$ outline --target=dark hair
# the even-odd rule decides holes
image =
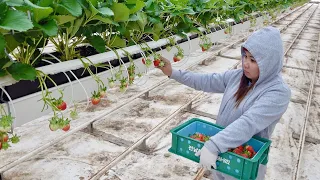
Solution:
[[[250,81],[251,80],[244,75],[246,74],[243,74],[241,79],[240,82],[239,87],[237,91],[234,95],[234,96],[236,99],[236,103],[235,107],[238,107],[244,98],[250,90],[254,87],[255,83],[255,82],[250,84],[252,85],[248,86],[248,85]],[[246,48],[243,48],[244,51],[248,51],[249,52]]]

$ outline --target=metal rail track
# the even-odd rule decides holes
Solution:
[[[308,18],[306,22],[305,22],[303,26],[298,33],[297,36],[295,36],[294,40],[290,43],[289,48],[286,50],[285,55],[286,55],[296,41],[301,34],[301,33],[305,28],[308,23],[313,15],[314,15],[314,13],[317,9],[319,5],[318,4],[316,9],[315,7],[315,9],[312,13]]]
[[[319,59],[320,45],[320,32],[319,35],[317,48],[316,57],[314,60],[314,64],[311,82],[310,85],[307,99],[305,112],[304,116],[304,120],[300,135],[298,149],[298,157],[295,166],[294,170],[293,179],[296,180],[300,178],[300,169],[301,163],[303,156],[303,151],[306,138],[306,131],[308,123],[310,111],[310,109],[312,101],[313,92],[315,84],[316,77],[317,71],[318,62],[320,58]],[[318,3],[317,8],[319,5]]]

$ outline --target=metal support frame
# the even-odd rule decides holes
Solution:
[[[290,102],[304,105],[306,104],[306,100],[296,99],[291,98],[290,101]]]
[[[144,93],[143,99],[148,99],[150,94],[150,91],[148,91]]]
[[[192,102],[189,104],[188,104],[185,110],[187,111],[191,111],[192,109]]]
[[[216,120],[217,119],[217,115],[215,115],[201,111],[193,109],[186,109],[186,112],[190,112],[189,113],[205,117]]]
[[[219,55],[219,56],[224,58],[237,60],[241,60],[241,56],[240,58],[236,57],[229,56],[223,55]]]
[[[145,139],[143,139],[143,141],[141,143],[136,149],[138,151],[145,154],[150,154],[150,148],[148,147],[146,142],[147,138]]]
[[[316,50],[305,49],[296,47],[292,47],[291,49],[296,50],[294,49],[298,50],[302,50],[310,52],[316,52]]]
[[[318,139],[311,137],[307,137],[306,135],[305,140],[305,142],[316,144],[320,144],[320,139]],[[296,133],[292,133],[292,138],[297,139],[295,140],[300,140],[300,134]]]
[[[317,42],[317,40],[311,39],[299,38],[299,40],[314,41]]]
[[[210,61],[215,61],[216,60],[216,56],[213,57],[211,58],[212,57],[205,59],[198,64],[198,65],[207,66],[208,66]]]
[[[80,131],[83,132],[99,138],[104,141],[114,144],[118,146],[129,147],[133,144],[135,143],[131,141],[129,141],[111,134],[106,133],[102,131],[96,129],[92,129],[92,131],[88,128],[84,129]],[[150,153],[150,151],[147,145],[146,146],[146,141],[143,141],[140,146],[136,148],[137,151],[144,154],[149,155]]]
[[[93,133],[94,128],[93,127],[93,123],[91,123],[88,125],[88,129],[90,133]]]
[[[231,46],[232,49],[236,49],[236,45],[235,44]]]
[[[283,65],[284,68],[288,68],[292,69],[301,70],[305,71],[312,72],[312,70],[304,68],[295,67],[293,66]]]

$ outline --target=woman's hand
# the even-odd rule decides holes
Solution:
[[[172,72],[172,68],[171,64],[169,60],[161,56],[160,55],[160,60],[164,62],[165,65],[162,67],[157,67],[161,70],[162,70],[163,73],[168,76],[171,76]]]
[[[200,160],[199,164],[204,168],[207,170],[211,170],[211,168],[212,166],[215,170],[216,168],[216,161],[218,157],[219,156],[211,152],[204,146],[203,146],[201,150],[200,150],[194,155],[196,156],[200,156]]]

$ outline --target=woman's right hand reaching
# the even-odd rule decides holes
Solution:
[[[172,68],[171,64],[169,60],[161,56],[160,55],[160,60],[164,62],[165,65],[162,67],[158,67],[164,74],[170,77],[172,73]]]

